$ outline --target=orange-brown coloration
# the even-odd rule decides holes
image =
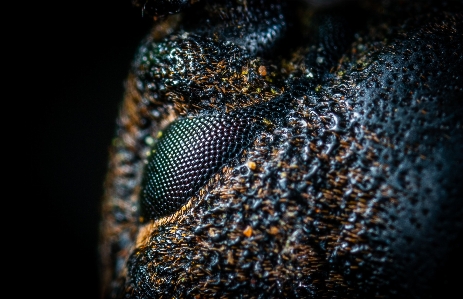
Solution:
[[[376,125],[365,126],[378,110],[374,104],[371,110],[356,107],[358,115],[352,112],[360,97],[360,84],[365,78],[350,79],[345,73],[364,71],[381,82],[383,73],[368,73],[376,50],[388,42],[381,27],[369,35],[379,38],[363,45],[364,39],[354,43],[350,53],[356,57],[343,56],[339,64],[330,67],[336,74],[327,86],[309,81],[305,95],[287,99],[292,111],[282,124],[263,121],[267,129],[254,135],[252,145],[220,171],[178,211],[171,215],[139,226],[136,217],[139,188],[135,187],[124,201],[118,191],[121,185],[139,185],[148,146],[145,141],[146,133],[153,138],[180,115],[196,115],[204,109],[218,109],[219,99],[192,100],[176,91],[167,92],[162,100],[156,99],[150,91],[137,92],[134,76],[129,79],[120,121],[122,134],[114,142],[105,193],[102,256],[107,258],[104,278],[106,285],[116,277],[132,279],[138,283],[124,285],[127,294],[149,290],[180,289],[197,298],[209,298],[223,291],[219,284],[248,282],[249,290],[260,281],[267,283],[268,291],[283,297],[294,294],[304,282],[319,298],[356,297],[359,292],[357,274],[376,273],[376,254],[383,268],[393,269],[397,261],[381,244],[375,248],[367,237],[388,226],[387,209],[394,210],[406,197],[401,189],[392,183],[391,166],[385,156],[396,151],[401,159],[429,160],[433,157],[422,153],[418,144],[409,144],[400,133],[397,138],[403,145],[375,131]],[[217,89],[221,95],[232,96],[244,95],[249,101],[225,102],[227,112],[265,102],[283,94],[283,90],[270,85],[275,67],[256,59],[247,62],[247,66],[236,72],[229,72],[232,61],[221,61],[208,64],[207,72],[186,74],[190,81],[206,89]],[[302,58],[306,53],[302,51],[277,71],[285,74],[294,73],[306,77],[314,76]],[[113,269],[110,258],[125,262],[131,253],[134,264],[148,270],[141,275],[136,271]],[[196,61],[206,64],[207,59],[193,43],[186,43],[184,51],[194,56]],[[218,74],[228,84],[228,90],[218,82],[207,81]],[[125,221],[117,221],[114,210],[124,210]],[[336,113],[347,128],[336,129]],[[111,254],[111,246],[121,246],[116,259]],[[249,74],[253,72],[259,75],[251,87]],[[151,121],[149,131],[140,128],[145,120]],[[378,277],[368,282],[380,283],[389,277]],[[120,235],[127,237],[132,242],[120,243]],[[385,109],[391,119],[396,111]],[[417,110],[422,117],[428,117],[432,110],[424,114]],[[161,112],[158,117],[153,116],[152,111]],[[246,166],[252,171],[241,171]],[[378,123],[384,125],[384,121],[379,118]],[[378,184],[370,188],[369,183]]]
[[[243,231],[243,235],[244,235],[249,238],[252,235],[253,231],[251,227],[252,226],[247,226]]]
[[[256,163],[252,161],[248,161],[247,165],[249,168],[249,169],[253,171],[256,170],[257,165],[256,164]]]
[[[259,74],[264,77],[265,76],[267,75],[267,71],[265,66],[260,66],[258,69]]]

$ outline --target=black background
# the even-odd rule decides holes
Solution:
[[[26,51],[21,55],[37,63],[20,69],[23,81],[39,83],[35,86],[24,84],[16,91],[29,99],[29,130],[36,139],[25,151],[32,152],[31,161],[24,172],[27,184],[22,184],[18,192],[27,198],[19,201],[19,210],[24,210],[19,237],[24,243],[21,258],[24,266],[15,268],[21,281],[21,293],[29,291],[50,298],[99,298],[97,255],[98,230],[103,183],[108,161],[108,147],[115,132],[115,122],[123,94],[123,85],[137,47],[152,25],[152,20],[142,16],[141,9],[132,6],[131,0],[102,0],[98,1],[77,1],[45,4],[41,3],[40,11],[31,11],[36,18],[22,31],[32,33],[23,37],[26,45]]]

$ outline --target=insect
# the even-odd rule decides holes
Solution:
[[[140,45],[126,83],[126,89],[111,150],[102,211],[100,255],[102,298],[433,298],[452,288],[455,281],[449,269],[461,265],[463,139],[463,4],[459,1],[331,1],[324,6],[317,1],[239,0],[187,0],[137,1],[133,3],[154,19],[153,30]]]

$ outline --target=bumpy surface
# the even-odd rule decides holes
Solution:
[[[144,178],[141,185],[142,189],[140,196],[141,222],[156,219],[173,213],[179,210],[191,196],[195,194],[221,167],[248,147],[256,133],[265,127],[265,123],[281,116],[284,109],[279,102],[270,101],[270,102],[248,109],[239,109],[227,114],[213,114],[177,120],[164,131],[157,134],[161,137],[150,152],[144,172]]]
[[[463,165],[463,4],[459,1],[333,1],[337,5],[317,7],[294,1],[226,0],[190,2],[147,1],[152,7],[147,13],[162,15],[168,7],[169,13],[183,9],[181,14],[158,19],[151,35],[143,41],[135,57],[118,123],[118,133],[113,142],[104,198],[100,248],[102,267],[102,298],[440,298],[459,290],[457,275],[462,268],[463,188],[461,177]]]
[[[166,129],[165,136],[159,140],[155,147],[151,152],[145,172],[145,180],[142,185],[142,192],[141,202],[145,219],[153,219],[170,214],[180,209],[187,199],[202,187],[211,176],[217,172],[218,168],[222,166],[237,154],[249,141],[250,121],[218,116],[220,117],[199,117],[192,119],[185,119],[176,122]]]

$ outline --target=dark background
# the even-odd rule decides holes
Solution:
[[[16,91],[29,99],[30,127],[34,137],[31,160],[25,175],[27,183],[21,186],[19,192],[27,199],[18,201],[21,209],[26,211],[21,223],[28,226],[18,237],[26,242],[21,260],[26,265],[19,276],[26,283],[21,283],[21,293],[29,291],[50,298],[99,298],[98,283],[97,250],[100,203],[103,192],[103,183],[108,161],[108,147],[115,132],[115,122],[123,94],[123,85],[137,47],[143,37],[149,32],[152,22],[148,17],[143,17],[140,9],[132,6],[131,0],[101,0],[97,1],[76,1],[45,4],[41,3],[40,11],[32,9],[34,19],[22,33],[29,32],[30,37],[24,37],[28,49],[21,56],[38,63],[21,69],[22,78],[27,82],[35,82],[38,86],[25,84]]]

